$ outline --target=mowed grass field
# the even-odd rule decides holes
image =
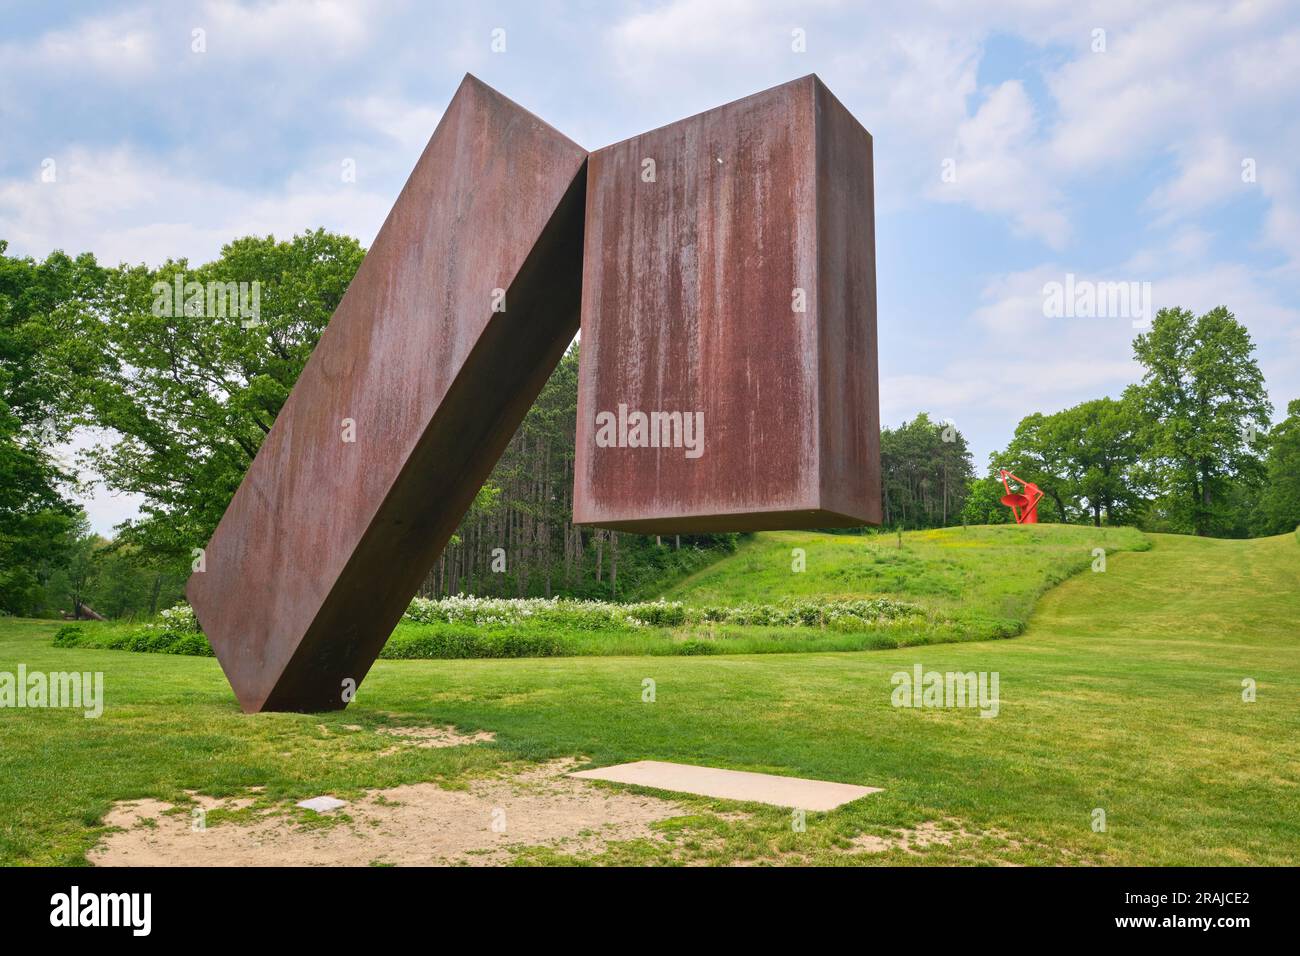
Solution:
[[[104,830],[99,822],[115,800],[148,796],[185,804],[187,790],[225,797],[259,786],[261,803],[281,804],[327,792],[342,796],[421,780],[461,786],[472,776],[508,771],[526,761],[577,755],[599,765],[637,759],[671,760],[859,783],[885,790],[829,813],[808,815],[806,832],[794,831],[787,811],[751,805],[724,820],[703,811],[734,808],[720,801],[685,800],[700,812],[661,825],[666,840],[632,840],[576,862],[614,863],[1039,864],[1297,864],[1300,856],[1300,549],[1296,536],[1227,542],[1154,534],[1150,551],[1111,553],[1104,573],[1082,572],[1044,594],[1019,638],[842,653],[378,662],[347,711],[325,715],[241,715],[215,660],[50,646],[56,622],[0,621],[0,670],[103,670],[107,702],[99,720],[64,710],[0,710],[0,863],[79,863]],[[790,574],[790,548],[807,544],[809,570],[816,568],[819,550],[879,546],[889,539],[764,534],[735,557],[740,601],[796,594],[802,577]],[[983,719],[975,709],[893,707],[891,676],[919,664],[927,671],[996,671],[1001,679],[999,716]],[[387,756],[383,726],[444,725],[496,731],[496,743],[445,749],[408,749]],[[958,835],[917,852],[856,852],[853,840],[932,821]],[[718,586],[719,565],[679,585],[683,598]],[[843,595],[871,594],[865,551],[860,586],[846,574]],[[522,862],[575,862],[543,850],[522,851]],[[1012,561],[969,588],[998,588],[997,575],[1018,573]],[[654,702],[643,702],[644,680],[655,681]],[[904,537],[904,551],[926,544],[920,535]],[[962,611],[961,594],[934,596]],[[1257,698],[1243,701],[1243,680],[1253,681]],[[987,535],[1043,530],[967,529]],[[1097,809],[1105,811],[1106,831],[1094,831]]]

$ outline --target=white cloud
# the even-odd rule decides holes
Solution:
[[[0,208],[11,253],[42,257],[57,247],[72,253],[91,250],[102,261],[158,264],[169,257],[187,257],[194,263],[216,258],[223,244],[240,235],[273,234],[282,238],[320,226],[359,237],[368,244],[391,207],[392,196],[367,191],[361,183],[342,184],[337,163],[323,165],[295,175],[275,190],[244,190],[191,176],[125,145],[105,150],[74,149],[57,159],[57,182],[45,183],[35,177],[0,182]]]
[[[154,73],[158,67],[159,41],[154,22],[146,10],[134,10],[109,15],[92,17],[80,21],[70,28],[49,31],[33,42],[11,42],[0,45],[0,62],[6,63],[6,70],[16,74],[45,71],[63,76],[93,74],[101,80],[108,78],[136,79]]]
[[[1261,189],[1270,202],[1263,229],[1263,238],[1270,247],[1281,250],[1287,261],[1284,269],[1294,278],[1300,275],[1300,187],[1293,164],[1288,163],[1269,172],[1260,182]]]
[[[1035,120],[1033,106],[1020,81],[1008,81],[993,89],[978,111],[958,127],[956,137],[954,179],[931,187],[930,196],[945,201],[965,202],[982,211],[1006,216],[1019,234],[1035,236],[1056,250],[1065,246],[1071,228],[1064,212],[1062,195],[1041,173],[1041,151],[1034,141]]]
[[[673,63],[695,65],[713,60],[725,60],[738,57],[752,59],[771,55],[777,43],[789,52],[791,32],[795,25],[776,5],[752,0],[674,0],[656,8],[637,11],[615,24],[608,32],[614,58],[626,82],[653,89],[670,80],[673,74],[665,71]]]
[[[1177,178],[1158,187],[1147,199],[1148,205],[1164,214],[1164,219],[1189,215],[1241,193],[1246,187],[1242,177],[1242,162],[1246,155],[1244,151],[1231,145],[1225,136],[1219,135],[1192,143],[1184,143],[1180,148],[1180,171]]]
[[[353,3],[342,0],[275,0],[269,3],[251,4],[228,0],[208,0],[197,13],[195,26],[208,29],[210,49],[237,58],[313,59],[350,56],[364,49],[372,39],[372,29],[382,5]]]
[[[344,104],[345,109],[367,128],[395,141],[407,150],[414,150],[417,154],[426,145],[442,116],[444,111],[443,107],[424,103],[418,103],[394,96],[371,95],[347,100]]]

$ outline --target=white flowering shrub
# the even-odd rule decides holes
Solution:
[[[757,626],[828,627],[838,630],[852,630],[924,614],[917,606],[886,599],[856,600],[806,600],[779,605],[747,604],[728,607],[689,607],[680,602],[662,600],[628,604],[558,598],[488,598],[460,595],[443,599],[415,598],[405,613],[405,619],[420,623],[456,623],[490,627],[516,626],[526,624],[559,626],[580,630],[602,630],[645,627],[672,627],[696,623],[716,623]]]
[[[698,609],[699,619],[706,622],[760,626],[831,627],[841,630],[890,622],[924,614],[923,610],[917,606],[888,599],[804,600],[781,605],[759,604],[746,604],[724,607],[707,607]]]
[[[178,634],[191,633],[199,633],[199,627],[194,611],[187,603],[182,602],[170,608],[162,610],[159,614],[159,620],[145,624],[144,627],[150,630],[165,631]]]
[[[421,623],[457,623],[484,626],[516,626],[524,623],[561,625],[572,629],[601,630],[644,626],[648,624],[659,626],[684,622],[686,613],[679,602],[657,602],[625,605],[599,601],[556,598],[507,599],[458,595],[437,600],[418,597],[413,600],[404,615],[406,619]]]

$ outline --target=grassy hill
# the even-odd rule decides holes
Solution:
[[[443,603],[426,618],[401,621],[382,654],[391,659],[607,655],[679,655],[863,650],[1015,636],[1021,632],[1039,596],[1066,578],[1096,565],[1098,554],[1146,549],[1150,541],[1134,529],[1042,525],[957,528],[892,535],[837,535],[809,532],[767,532],[745,540],[737,551],[690,575],[660,595],[670,606],[480,600]],[[58,644],[183,654],[211,654],[205,639],[195,631],[155,624],[80,624],[60,630]]]
[[[346,799],[367,789],[435,779],[451,787],[543,758],[580,755],[599,765],[638,759],[672,760],[883,786],[884,791],[830,813],[809,815],[806,833],[792,832],[788,812],[774,808],[687,798],[690,814],[663,826],[659,839],[620,843],[586,862],[917,864],[1299,864],[1300,855],[1300,601],[1300,546],[1295,535],[1241,542],[1154,535],[1150,551],[1112,554],[1105,574],[1081,573],[1044,595],[1019,639],[891,649],[867,653],[378,662],[347,711],[325,715],[241,714],[215,660],[50,646],[55,623],[0,619],[0,668],[104,671],[106,707],[97,721],[66,710],[0,711],[0,864],[78,862],[103,831],[102,817],[116,800],[149,796],[187,806],[191,794],[250,795],[259,807],[292,808],[292,801],[329,792]],[[969,709],[908,709],[891,704],[892,676],[918,665],[938,671],[999,672],[1001,711],[990,720]],[[386,726],[448,724],[497,732],[495,744],[437,749],[410,748],[393,757]],[[951,839],[914,850],[863,851],[862,842],[928,823],[946,827]],[[549,851],[522,849],[518,858],[551,862]],[[658,685],[656,703],[642,700],[647,677]],[[1243,680],[1253,683],[1255,700],[1243,699]],[[1106,813],[1106,830],[1094,829],[1098,809]]]
[[[890,597],[920,605],[934,618],[961,622],[968,637],[1007,636],[1021,631],[1037,599],[1052,586],[1093,565],[1098,547],[1107,553],[1149,549],[1151,541],[1135,529],[1040,524],[1031,526],[983,526],[864,536],[793,532],[765,532],[741,544],[736,553],[700,570],[666,592],[666,598],[693,604],[729,604],[769,601],[775,597],[836,599],[870,597]],[[804,571],[793,571],[798,550],[803,552]]]

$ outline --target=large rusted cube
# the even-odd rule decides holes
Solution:
[[[881,522],[872,138],[816,77],[811,75],[599,150],[588,163],[574,510],[577,523],[647,533],[857,526]]]
[[[245,711],[339,709],[361,681],[579,326],[584,149],[472,77],[465,78],[450,104],[205,550],[205,569],[191,576],[186,593]]]

